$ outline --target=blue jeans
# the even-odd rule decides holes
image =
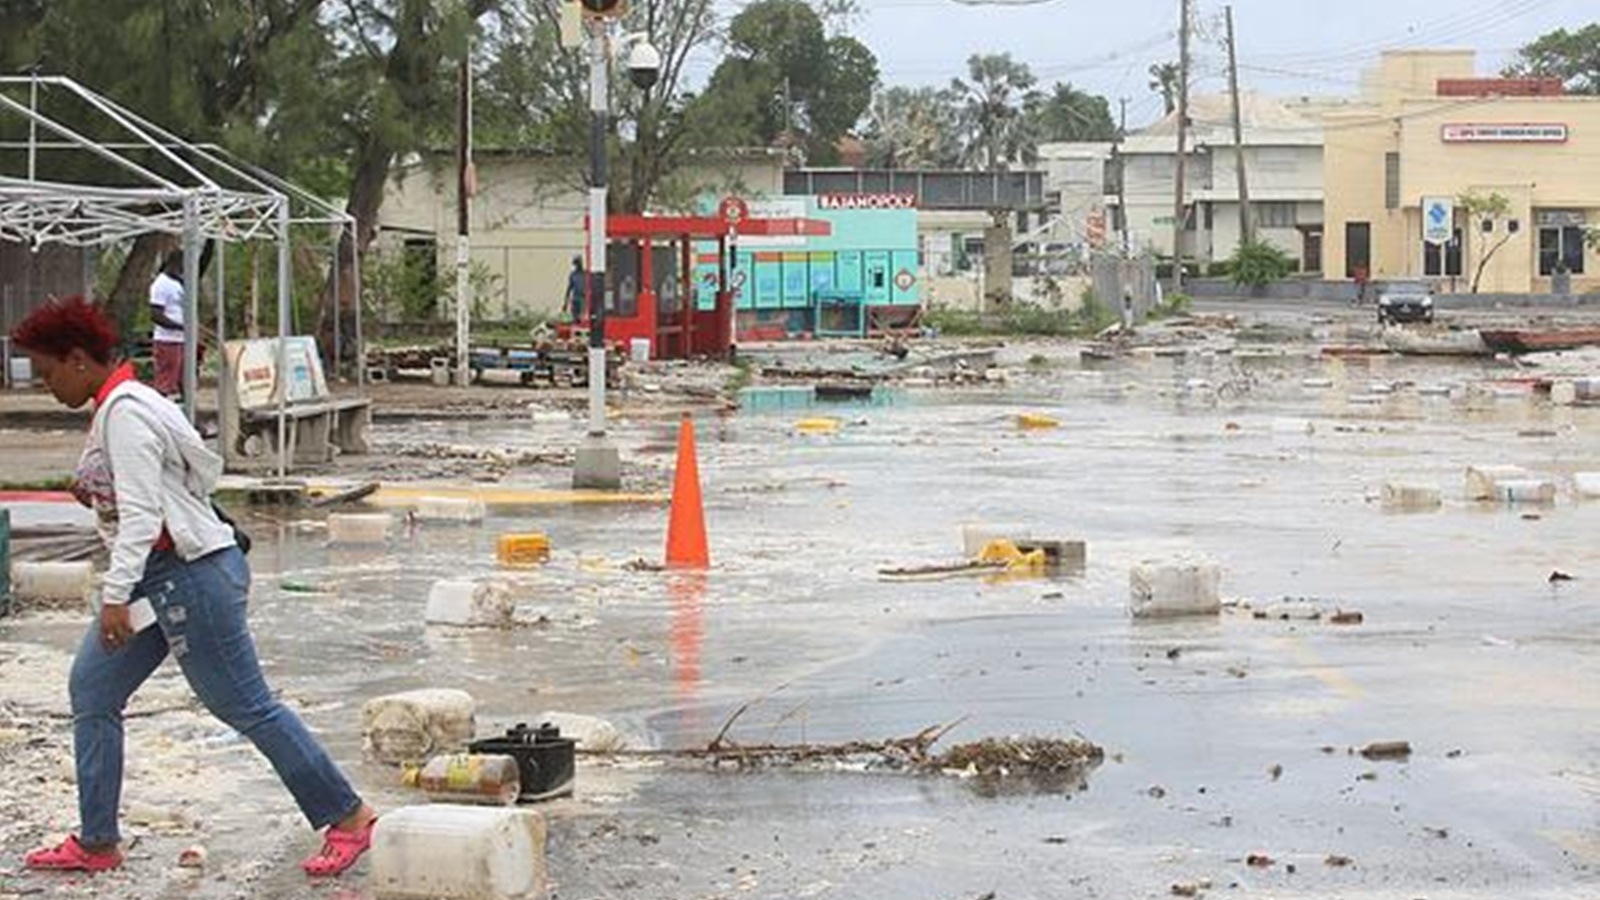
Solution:
[[[123,711],[128,700],[171,652],[193,690],[211,713],[251,741],[266,756],[313,828],[321,829],[354,813],[362,803],[350,784],[297,716],[271,695],[262,673],[246,620],[250,573],[242,552],[230,548],[187,563],[171,552],[152,552],[133,598],[148,597],[159,623],[144,630],[118,651],[104,648],[98,621],[90,626],[71,670],[70,691],[83,844],[95,846],[119,841],[118,818],[124,767]]]

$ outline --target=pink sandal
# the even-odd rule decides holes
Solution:
[[[319,852],[303,861],[302,868],[308,876],[321,878],[338,876],[350,869],[371,846],[373,829],[378,819],[374,818],[364,827],[355,831],[343,831],[331,826],[324,832],[324,843]]]
[[[56,847],[38,849],[26,854],[25,866],[32,870],[75,871],[94,873],[112,870],[120,867],[124,860],[123,854],[118,850],[93,853],[84,848],[75,835],[69,837]]]

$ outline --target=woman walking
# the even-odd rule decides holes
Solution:
[[[103,310],[79,297],[41,306],[14,329],[12,341],[30,356],[35,371],[59,402],[75,410],[93,401],[94,414],[72,488],[78,500],[93,509],[112,558],[101,584],[100,613],[83,640],[72,667],[69,686],[73,723],[81,834],[25,857],[29,868],[96,872],[122,864],[118,820],[124,765],[123,710],[132,695],[170,653],[209,712],[252,741],[268,759],[314,829],[325,829],[323,849],[302,863],[308,876],[334,876],[350,868],[369,846],[375,816],[296,715],[271,696],[245,619],[251,573],[230,524],[220,519],[209,498],[223,465],[173,403],[136,380],[132,366],[117,360],[115,327]]]

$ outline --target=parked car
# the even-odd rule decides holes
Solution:
[[[1399,280],[1386,282],[1379,289],[1377,304],[1377,316],[1380,324],[1396,324],[1433,321],[1434,315],[1433,289],[1430,283],[1420,280]]]

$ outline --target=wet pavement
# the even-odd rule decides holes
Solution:
[[[1100,364],[1019,359],[1006,387],[889,393],[873,403],[815,405],[800,391],[754,393],[739,414],[702,417],[698,439],[715,569],[704,577],[627,570],[629,559],[660,560],[666,514],[662,507],[497,509],[483,526],[416,525],[382,549],[328,548],[312,514],[254,520],[255,626],[270,678],[382,805],[406,802],[391,772],[359,760],[359,705],[371,696],[425,686],[462,687],[478,698],[480,735],[553,709],[604,716],[649,746],[703,747],[744,703],[734,740],[823,742],[900,737],[960,719],[949,741],[1015,734],[1090,738],[1109,753],[1082,789],[983,789],[964,778],[867,771],[713,772],[699,766],[580,761],[577,797],[549,804],[553,893],[560,898],[756,897],[1017,898],[1170,896],[1173,885],[1210,883],[1203,896],[1394,898],[1600,897],[1600,570],[1600,500],[1524,508],[1463,501],[1465,466],[1509,462],[1560,476],[1600,468],[1600,409],[1550,407],[1494,364],[1195,355]],[[144,836],[128,873],[78,886],[30,876],[0,876],[0,897],[43,889],[42,895],[360,897],[359,877],[340,888],[306,887],[291,862],[313,846],[269,772],[227,729],[189,712],[140,719],[128,803],[189,810],[197,823],[129,829]],[[1126,613],[1128,568],[1140,558],[1197,550],[1223,563],[1225,597],[1362,611],[1363,625],[1255,618],[1238,608],[1209,619],[1136,623]],[[963,523],[1009,524],[1036,535],[1087,540],[1090,560],[1082,575],[1049,580],[883,583],[878,568],[959,559]],[[523,626],[509,632],[447,633],[421,625],[428,585],[441,578],[493,573],[496,535],[545,530],[558,551],[548,568],[515,576]],[[545,446],[570,424],[424,421],[379,426],[383,439]],[[29,828],[5,833],[5,867],[31,838],[72,826],[71,787],[49,771]],[[675,437],[671,423],[620,423],[615,432],[631,462],[665,472]],[[0,624],[0,640],[70,649],[81,623],[61,615]],[[1385,480],[1439,486],[1446,504],[1436,513],[1385,513],[1375,498]],[[1408,762],[1371,762],[1348,751],[1384,739],[1413,743]],[[198,841],[211,849],[211,866],[198,876],[171,869],[179,848]],[[45,663],[26,704],[65,703]],[[796,435],[796,419],[838,416],[837,436]],[[1029,410],[1059,418],[1060,430],[1020,432],[1014,417]],[[528,479],[559,486],[567,473],[551,470]]]

